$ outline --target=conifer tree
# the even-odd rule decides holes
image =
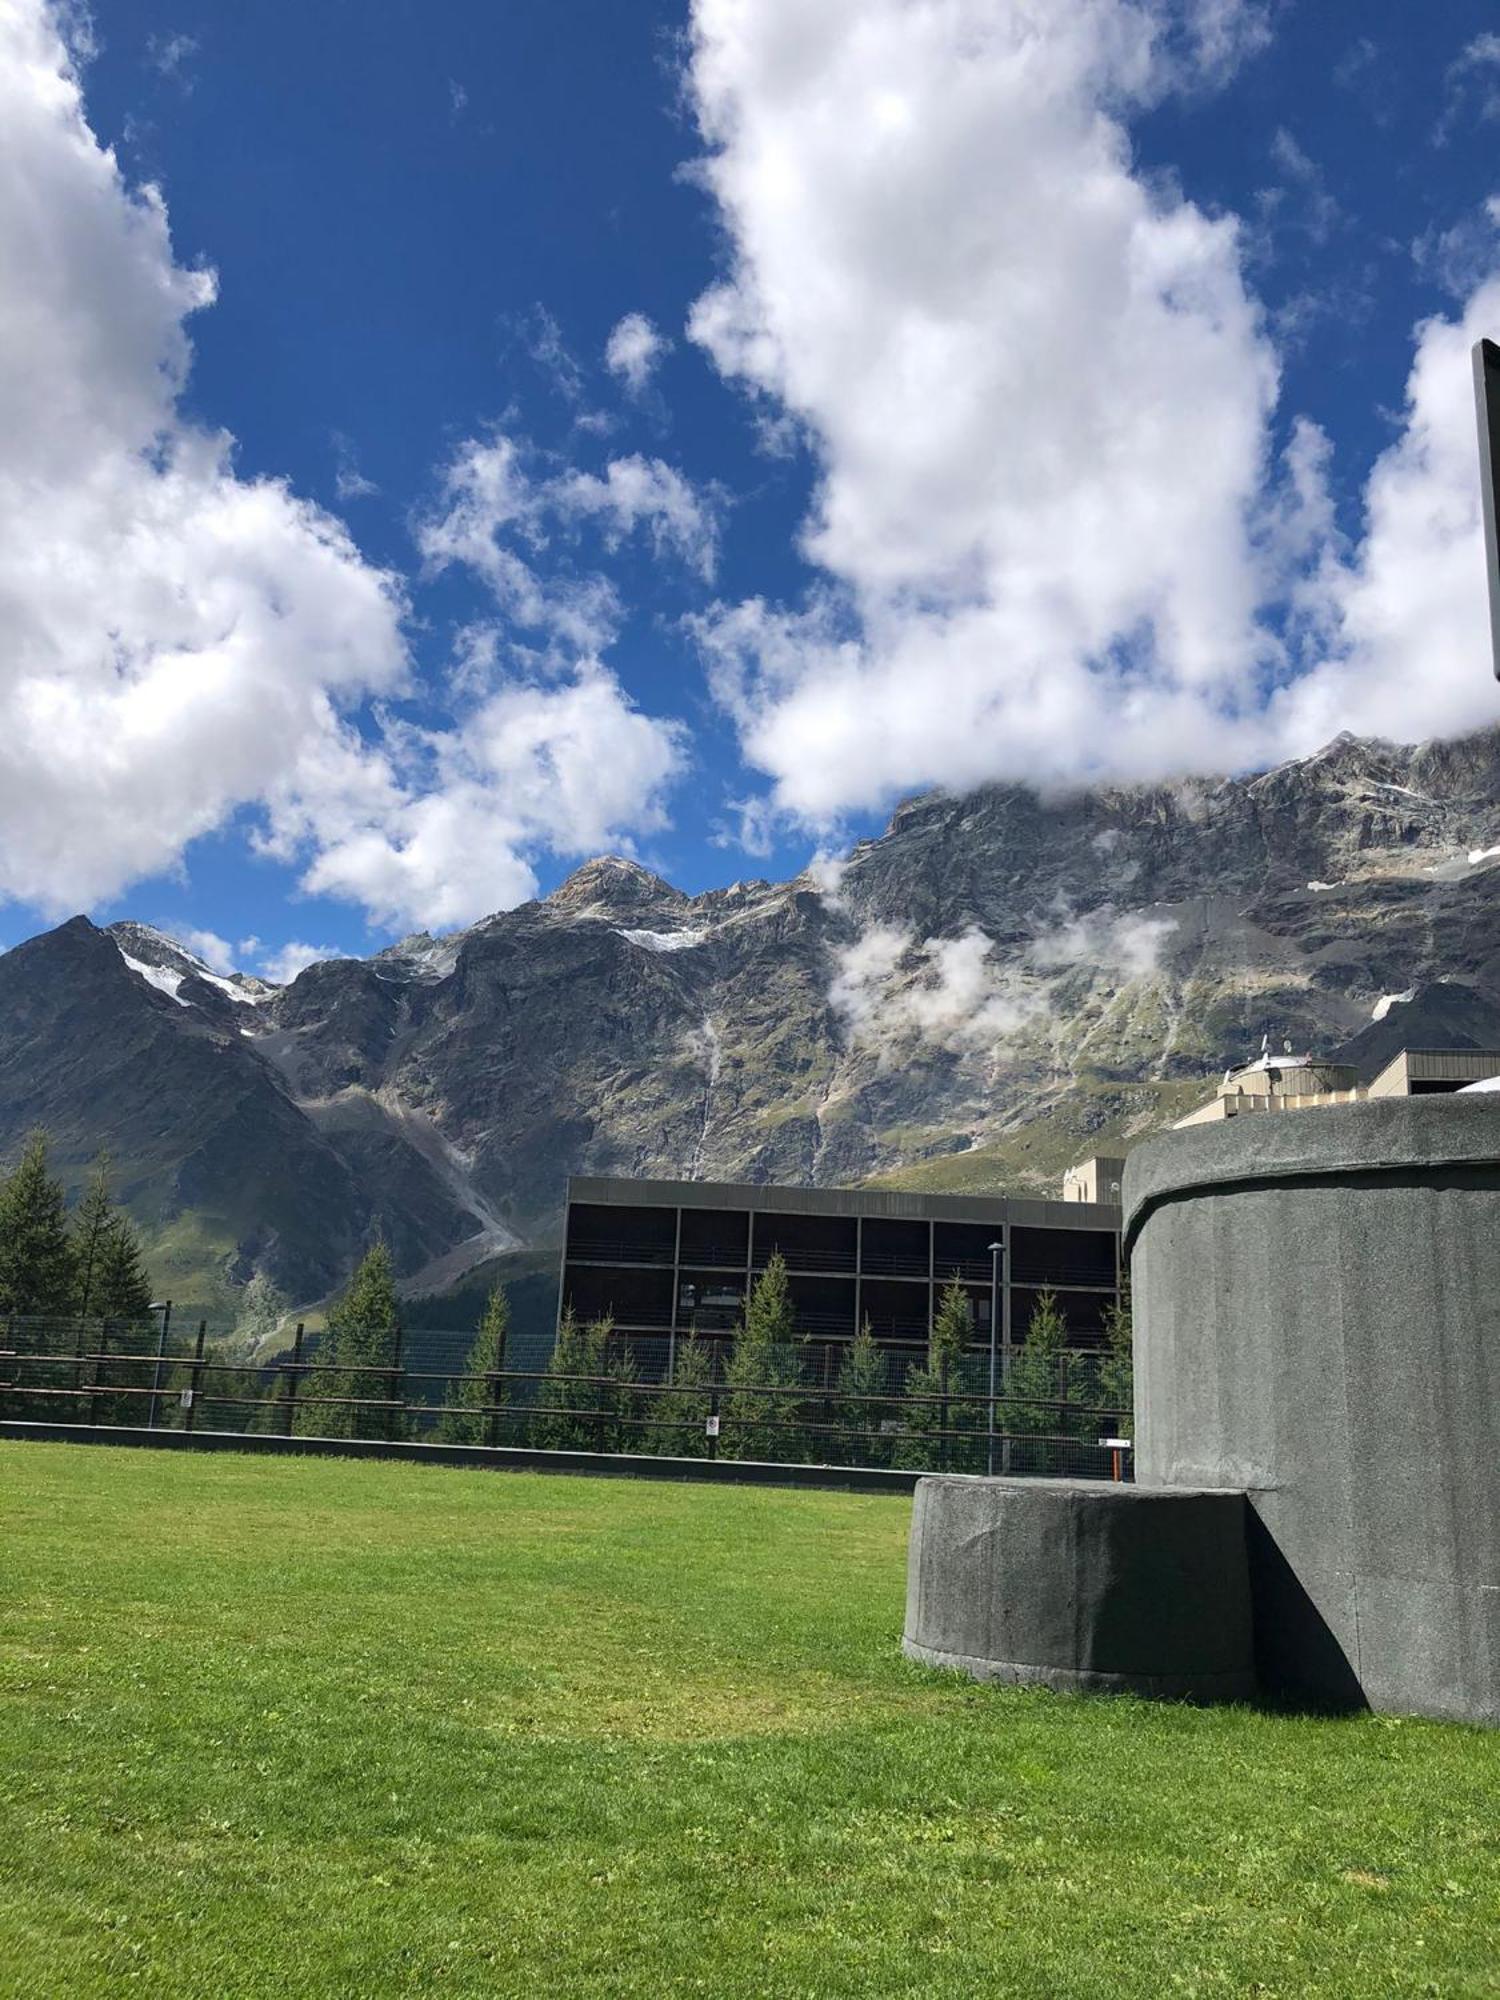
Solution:
[[[955,1273],[943,1292],[933,1324],[929,1344],[929,1365],[935,1373],[940,1373],[945,1360],[951,1365],[967,1350],[973,1330],[973,1310],[970,1296]]]
[[[1038,1293],[1023,1345],[1013,1354],[1006,1389],[1005,1428],[1014,1434],[1046,1435],[1065,1432],[1066,1425],[1061,1411],[1038,1406],[1058,1402],[1060,1394],[1060,1362],[1067,1344],[1067,1322],[1050,1287]],[[1025,1470],[1056,1471],[1056,1447],[1035,1447]]]
[[[343,1295],[330,1311],[323,1343],[327,1372],[315,1375],[312,1396],[355,1400],[323,1404],[305,1409],[304,1423],[313,1434],[343,1438],[390,1438],[401,1429],[398,1412],[357,1407],[359,1402],[385,1401],[397,1395],[399,1385],[384,1371],[394,1365],[399,1333],[399,1319],[390,1254],[383,1241],[377,1241],[362,1259]]]
[[[1104,1320],[1106,1351],[1099,1370],[1098,1400],[1106,1408],[1114,1412],[1123,1436],[1133,1436],[1133,1330],[1131,1305],[1128,1291],[1106,1309]]]
[[[142,1320],[147,1317],[151,1303],[151,1284],[133,1225],[123,1213],[116,1211],[104,1233],[96,1256],[92,1310],[105,1319]]]
[[[856,1337],[842,1355],[836,1386],[840,1401],[838,1422],[842,1437],[843,1462],[853,1464],[884,1465],[890,1462],[890,1441],[881,1434],[881,1420],[886,1413],[884,1404],[856,1399],[880,1396],[886,1386],[886,1361],[875,1341],[870,1321],[867,1315]]]
[[[452,1405],[439,1424],[439,1438],[446,1443],[480,1445],[489,1442],[492,1425],[484,1407],[496,1399],[496,1386],[492,1378],[505,1369],[510,1322],[509,1298],[504,1285],[497,1282],[490,1292],[477,1334],[466,1361],[463,1381],[450,1386],[446,1400]]]
[[[111,1193],[108,1155],[102,1152],[97,1158],[88,1185],[75,1213],[71,1232],[76,1280],[74,1308],[79,1317],[101,1316],[98,1302],[100,1273],[107,1237],[115,1217],[115,1209]]]
[[[800,1386],[803,1359],[795,1343],[795,1318],[784,1258],[775,1251],[753,1289],[726,1368],[727,1392],[723,1406],[723,1452],[729,1457],[791,1461],[805,1455],[805,1441],[790,1426],[798,1412],[794,1396],[762,1393]]]
[[[569,1303],[564,1311],[552,1353],[539,1389],[540,1410],[531,1418],[527,1441],[543,1449],[560,1450],[600,1449],[600,1395],[596,1380],[601,1374],[612,1322],[608,1317],[587,1323],[578,1321]]]
[[[39,1129],[30,1134],[16,1168],[0,1185],[0,1312],[37,1316],[68,1316],[73,1310],[76,1281],[74,1252],[66,1221],[64,1193],[60,1183],[48,1172],[47,1135]]]
[[[670,1456],[699,1457],[707,1454],[706,1420],[710,1412],[714,1357],[711,1349],[697,1337],[696,1326],[676,1344],[669,1392],[651,1398],[647,1415],[655,1420],[644,1429],[642,1448]]]

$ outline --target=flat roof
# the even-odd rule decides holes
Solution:
[[[772,1212],[998,1224],[1002,1222],[1025,1227],[1119,1231],[1122,1211],[1118,1205],[1000,1195],[981,1197],[927,1194],[897,1189],[834,1189],[697,1181],[679,1181],[579,1175],[568,1177],[568,1202],[626,1206],[672,1206],[708,1209],[741,1208]]]

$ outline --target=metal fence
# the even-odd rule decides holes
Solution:
[[[561,1372],[545,1341],[512,1342],[502,1365],[477,1375],[467,1369],[474,1333],[418,1330],[399,1338],[388,1361],[333,1363],[298,1326],[287,1351],[262,1360],[237,1355],[202,1322],[188,1332],[148,1323],[15,1319],[0,1322],[0,1420],[311,1438],[349,1438],[833,1465],[1102,1478],[1128,1477],[1128,1455],[1116,1442],[1129,1427],[1129,1415],[1107,1399],[1107,1359],[1084,1351],[1059,1355],[1051,1394],[1017,1396],[1002,1379],[991,1399],[985,1356],[965,1355],[933,1374],[908,1354],[878,1351],[855,1365],[847,1351],[822,1342],[769,1351],[761,1380],[738,1380],[729,1344],[612,1339],[597,1359],[597,1372]]]

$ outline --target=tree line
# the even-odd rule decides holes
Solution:
[[[462,1444],[527,1444],[541,1449],[627,1451],[702,1457],[714,1449],[706,1420],[718,1415],[717,1453],[743,1459],[847,1462],[924,1469],[980,1470],[986,1462],[989,1411],[982,1362],[973,1352],[973,1302],[956,1275],[941,1296],[925,1356],[905,1366],[878,1346],[868,1320],[845,1350],[831,1387],[807,1381],[807,1340],[799,1336],[785,1263],[777,1253],[752,1287],[718,1380],[714,1347],[692,1327],[676,1339],[667,1380],[647,1385],[629,1343],[618,1338],[609,1315],[581,1322],[567,1305],[547,1367],[535,1384],[505,1381],[510,1309],[503,1284],[493,1288],[459,1381],[444,1384],[445,1408],[434,1423],[415,1405],[402,1406],[399,1387],[400,1322],[389,1253],[376,1244],[331,1312],[297,1425],[311,1434],[374,1437],[424,1435]],[[1026,1442],[1016,1470],[1064,1470],[1069,1440],[1095,1442],[1103,1411],[1128,1424],[1132,1400],[1129,1304],[1112,1304],[1105,1315],[1105,1348],[1095,1356],[1069,1352],[1067,1322],[1052,1291],[1043,1291],[1013,1356],[996,1405],[996,1430]]]
[[[988,1460],[989,1405],[984,1357],[975,1351],[972,1300],[956,1274],[941,1296],[925,1353],[908,1364],[878,1345],[868,1319],[844,1350],[833,1383],[809,1382],[809,1341],[799,1336],[785,1261],[774,1254],[753,1285],[720,1369],[716,1347],[692,1326],[674,1341],[667,1380],[648,1384],[608,1315],[585,1322],[565,1308],[548,1366],[537,1381],[506,1379],[511,1310],[503,1284],[492,1288],[459,1377],[442,1383],[439,1408],[407,1401],[395,1273],[385,1244],[371,1246],[330,1311],[304,1372],[265,1354],[287,1303],[266,1280],[252,1281],[233,1343],[209,1350],[199,1392],[209,1426],[358,1439],[433,1438],[455,1444],[526,1444],[542,1448],[884,1465],[915,1469],[983,1470]],[[0,1186],[0,1313],[103,1320],[143,1320],[151,1303],[150,1285],[134,1229],[111,1195],[108,1160],[101,1157],[71,1218],[61,1183],[48,1171],[46,1135],[37,1132]],[[1011,1359],[996,1402],[995,1429],[1021,1444],[1016,1471],[1066,1471],[1069,1441],[1095,1441],[1103,1411],[1127,1425],[1132,1399],[1129,1305],[1110,1306],[1100,1354],[1070,1352],[1066,1319],[1052,1291],[1043,1291]],[[139,1422],[138,1402],[106,1393],[124,1379],[117,1371],[102,1374],[91,1421]],[[170,1398],[151,1398],[159,1422],[183,1421],[175,1377]]]
[[[151,1287],[138,1238],[129,1218],[113,1199],[108,1155],[99,1155],[79,1203],[70,1216],[63,1184],[50,1170],[47,1134],[37,1129],[28,1138],[16,1164],[0,1181],[0,1315],[131,1321],[147,1317],[152,1301]]]

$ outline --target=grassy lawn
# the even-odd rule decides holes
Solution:
[[[0,1992],[9,1997],[390,1995],[1103,1996],[1500,1994],[1500,1736],[1394,1719],[1320,1720],[987,1690],[905,1665],[898,1655],[908,1501],[894,1498],[678,1486],[364,1464],[0,1444]]]

